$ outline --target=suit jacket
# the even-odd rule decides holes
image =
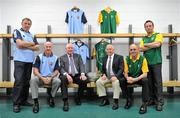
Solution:
[[[115,54],[114,55],[114,56],[112,64],[112,70],[115,76],[119,79],[123,77],[124,67],[124,61],[123,56]],[[104,57],[103,60],[103,65],[102,74],[106,74],[107,77],[107,72],[106,65],[108,62],[107,63],[108,56],[108,55]]]
[[[83,73],[85,73],[85,70],[81,56],[78,54],[73,53],[73,58],[75,66],[78,72],[78,74]],[[59,58],[60,64],[60,73],[63,74],[66,72],[67,73],[69,73],[69,62],[68,55],[66,54],[64,55]]]

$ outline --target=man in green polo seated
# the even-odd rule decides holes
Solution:
[[[148,91],[149,91],[148,87],[148,83],[147,74],[149,70],[148,69],[147,61],[146,58],[141,55],[140,55],[138,46],[135,44],[131,44],[129,50],[130,57],[128,55],[124,61],[124,74],[125,78],[123,78],[120,80],[120,84],[123,92],[125,93],[127,101],[124,107],[125,109],[129,109],[132,105],[132,92],[128,91],[127,85],[137,84],[142,85],[142,102],[143,102],[138,113],[143,114],[147,112],[147,105],[149,98],[149,96]]]

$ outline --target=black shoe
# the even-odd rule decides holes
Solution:
[[[69,111],[69,106],[68,101],[66,101],[64,102],[63,111]]]
[[[119,107],[118,103],[113,103],[112,109],[115,110],[119,108]]]
[[[139,114],[143,114],[147,112],[147,104],[143,103],[145,104],[142,104],[139,110]]]
[[[38,113],[39,111],[39,104],[38,103],[34,103],[33,107],[33,111],[34,113]]]
[[[20,112],[20,105],[13,105],[13,112],[17,113]]]
[[[49,97],[48,99],[48,103],[50,107],[54,107],[55,106],[54,99],[55,98]]]
[[[163,110],[163,106],[161,104],[157,104],[156,107],[156,111],[162,111]]]
[[[81,105],[81,101],[80,98],[75,98],[75,101],[76,105]]]
[[[132,101],[128,100],[127,99],[125,106],[124,107],[125,109],[129,109],[132,105]]]
[[[155,105],[155,101],[153,100],[149,100],[147,105],[150,106],[151,106]]]
[[[26,106],[33,106],[33,104],[27,101],[24,102],[19,105]]]
[[[103,99],[100,104],[100,106],[105,106],[110,104],[108,99]]]

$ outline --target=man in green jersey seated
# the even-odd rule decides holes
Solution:
[[[124,61],[124,74],[125,78],[123,78],[120,80],[120,84],[123,92],[126,93],[126,97],[127,101],[124,107],[125,109],[129,109],[132,105],[132,92],[128,91],[127,85],[136,84],[142,85],[142,102],[143,102],[138,113],[143,114],[147,112],[147,105],[149,98],[148,91],[148,83],[147,74],[149,70],[148,69],[147,61],[145,57],[139,54],[139,49],[137,45],[133,44],[131,44],[129,50],[130,57],[128,55]]]

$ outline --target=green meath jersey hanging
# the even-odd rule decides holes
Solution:
[[[96,66],[98,70],[98,71],[102,72],[102,65],[103,57],[107,56],[106,55],[106,47],[109,43],[103,40],[99,42],[95,45],[95,51],[94,49],[93,56],[97,57],[96,58]]]
[[[120,22],[119,17],[116,11],[111,9],[112,8],[107,8],[103,10],[102,10],[99,15],[98,21],[101,27],[101,33],[116,33],[116,27],[119,23]]]

